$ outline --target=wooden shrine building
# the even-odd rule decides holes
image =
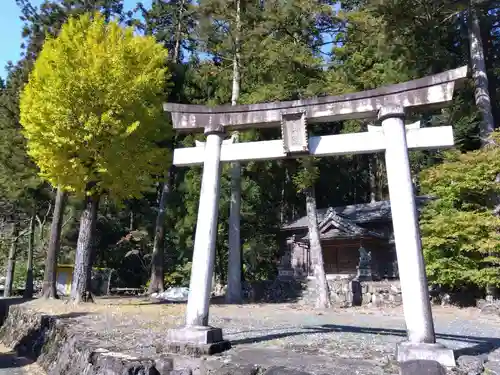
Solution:
[[[390,201],[379,201],[372,203],[359,204],[323,209],[318,209],[318,221],[323,254],[324,267],[328,278],[343,278],[356,276],[360,257],[359,250],[361,246],[371,253],[371,269],[373,280],[398,278],[397,262],[392,225]],[[279,261],[279,277],[285,277],[304,278],[313,275],[311,257],[309,246],[308,225],[307,215],[282,226],[283,242],[281,246],[282,255]],[[431,197],[420,196],[415,198],[419,210]]]

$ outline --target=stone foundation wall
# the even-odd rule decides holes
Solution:
[[[343,280],[328,280],[330,291],[330,297],[333,304],[338,306],[345,307],[367,305],[377,307],[402,305],[401,289],[399,281],[358,281],[345,279]],[[315,280],[307,280],[304,292],[302,303],[314,305],[317,295]]]
[[[249,283],[243,283],[243,293],[244,299],[250,302],[299,302],[302,298],[305,287],[304,283],[294,280],[283,280],[277,279],[273,281],[268,280]]]
[[[253,282],[242,282],[243,294],[243,299],[247,302],[266,302],[270,303],[275,302],[297,302],[302,299],[306,286],[303,282],[292,279],[286,280],[277,279],[275,280],[265,280]],[[224,297],[228,286],[220,284],[215,284],[212,293],[212,297]]]
[[[358,282],[351,279],[339,279],[328,279],[331,300],[334,305],[344,307],[359,306],[382,307],[386,306],[391,307],[402,305],[401,287],[399,280],[365,281]],[[246,302],[271,302],[281,303],[286,302],[314,306],[317,298],[316,284],[314,279],[300,280],[292,278],[279,278],[273,281],[268,280],[249,283],[243,283],[243,297]],[[452,293],[441,290],[435,287],[429,287],[429,293],[432,304],[445,306],[446,305],[462,307],[476,307],[485,311],[491,311],[500,316],[500,299],[496,295],[493,301],[485,301],[483,295],[477,291],[469,290]],[[218,284],[214,288],[212,295],[220,297],[225,296],[226,286]]]
[[[365,281],[361,282],[347,279],[340,279],[336,280],[328,280],[331,300],[334,305],[345,307],[367,305],[378,307],[389,306],[396,306],[402,304],[400,282],[396,280],[392,281]],[[244,299],[249,302],[282,302],[297,303],[314,306],[316,301],[317,293],[315,280],[285,280],[277,279],[273,281],[268,280],[249,283],[243,283],[243,291]],[[216,285],[213,294],[215,296],[221,296],[225,294],[226,286]]]

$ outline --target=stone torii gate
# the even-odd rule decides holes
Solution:
[[[180,132],[205,132],[206,142],[195,147],[175,149],[173,163],[177,166],[203,165],[203,171],[185,326],[168,332],[167,338],[175,349],[195,347],[198,352],[213,353],[228,349],[231,344],[223,339],[222,329],[208,326],[209,306],[215,255],[220,183],[220,162],[281,159],[312,156],[319,157],[323,156],[385,152],[385,157],[395,239],[408,341],[398,344],[397,355],[399,361],[411,359],[435,359],[447,366],[455,366],[454,353],[436,342],[421,243],[419,227],[409,162],[408,149],[434,149],[454,146],[452,126],[422,128],[416,123],[405,128],[404,113],[443,108],[452,100],[455,86],[467,78],[467,66],[411,81],[347,95],[320,97],[304,100],[232,106],[226,105],[213,107],[165,103],[164,110],[171,113],[174,129]],[[369,132],[307,137],[307,123],[331,122],[348,119],[379,119],[380,127],[369,127]],[[222,144],[225,133],[233,130],[266,127],[282,127],[282,140]],[[229,265],[229,282],[239,274],[239,263]]]

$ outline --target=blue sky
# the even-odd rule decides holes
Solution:
[[[19,18],[20,12],[14,0],[0,0],[1,4],[0,9],[0,34],[1,38],[0,49],[0,77],[5,78],[6,74],[5,67],[8,61],[16,62],[20,57],[20,45],[22,41],[21,37],[22,23]],[[133,9],[138,1],[139,0],[124,0],[124,2],[126,9]],[[31,3],[35,6],[39,6],[44,0],[31,0]],[[149,6],[152,0],[143,0],[141,1],[144,5]]]

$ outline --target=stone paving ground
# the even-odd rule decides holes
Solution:
[[[360,374],[364,375],[397,374],[398,370],[394,357],[396,343],[405,339],[405,326],[401,308],[380,310],[367,308],[353,308],[318,311],[289,304],[249,304],[245,305],[215,305],[211,306],[210,325],[223,328],[225,338],[232,342],[233,349],[219,356],[210,357],[205,362],[209,368],[215,363],[226,362],[256,364],[263,367],[284,366],[318,375],[329,374]],[[131,298],[127,299],[99,299],[95,305],[74,306],[60,301],[29,301],[28,306],[41,311],[57,315],[72,313],[71,318],[75,320],[72,326],[98,347],[117,352],[138,356],[154,357],[164,344],[164,333],[169,327],[182,325],[185,305],[181,304],[157,304],[145,299]],[[457,356],[474,360],[478,358],[485,359],[490,352],[490,374],[495,374],[495,365],[500,366],[500,349],[500,317],[481,315],[477,309],[465,309],[434,307],[434,318],[438,341],[458,351]]]

